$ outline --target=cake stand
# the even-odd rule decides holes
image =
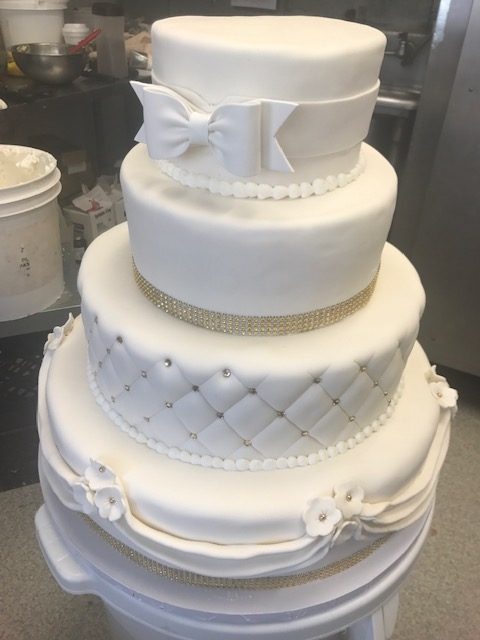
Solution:
[[[202,587],[178,583],[151,573],[117,550],[88,523],[88,518],[63,506],[55,496],[42,472],[42,461],[40,457],[41,479],[45,502],[36,514],[36,530],[41,549],[53,575],[63,590],[73,594],[95,594],[103,600],[114,640],[239,640],[253,637],[265,640],[312,640],[331,637],[343,631],[349,640],[388,640],[392,636],[397,615],[399,590],[424,544],[431,521],[433,506],[423,518],[400,532],[390,535],[371,553],[360,561],[327,578],[294,587],[263,590]]]

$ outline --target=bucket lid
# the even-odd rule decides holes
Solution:
[[[59,182],[60,174],[56,167],[56,160],[51,154],[35,148],[5,144],[0,146],[0,216],[9,215],[11,205],[40,196],[50,191]]]

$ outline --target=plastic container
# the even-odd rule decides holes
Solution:
[[[95,28],[101,29],[101,33],[96,40],[97,58],[97,69],[99,74],[117,78],[124,78],[128,76],[128,70],[124,35],[125,21],[123,9],[120,5],[106,2],[97,2],[92,5],[92,12],[94,16],[95,24]]]
[[[86,24],[80,23],[65,23],[62,29],[62,33],[64,40],[67,45],[75,45],[83,39],[90,33],[90,29]]]
[[[9,48],[16,44],[42,42],[62,42],[62,29],[64,21],[64,11],[67,6],[67,0],[0,0],[0,21],[6,48]]]
[[[0,145],[0,321],[12,320],[35,313],[51,305],[63,291],[63,269],[59,223],[59,208],[56,199],[61,189],[60,177],[55,158],[46,152],[31,148],[11,145]]]

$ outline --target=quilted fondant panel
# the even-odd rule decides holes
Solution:
[[[212,456],[234,460],[274,459],[309,455],[352,438],[386,411],[391,403],[415,339],[411,332],[386,348],[374,350],[360,360],[319,366],[314,373],[281,371],[259,374],[258,368],[252,367],[251,375],[236,372],[235,361],[220,369],[209,366],[208,362],[193,362],[185,368],[174,357],[175,345],[166,345],[165,356],[159,360],[151,360],[139,354],[126,338],[113,334],[97,316],[84,313],[85,328],[89,345],[90,368],[98,388],[115,414],[148,439],[193,454]]]

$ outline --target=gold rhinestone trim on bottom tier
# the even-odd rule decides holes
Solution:
[[[378,275],[378,270],[372,280],[363,290],[351,297],[334,305],[299,314],[280,316],[244,316],[212,311],[191,305],[175,298],[158,289],[143,276],[133,262],[134,277],[137,285],[146,298],[169,315],[199,327],[218,332],[235,335],[262,336],[269,336],[295,334],[310,331],[336,323],[364,307],[372,296]]]
[[[376,540],[369,546],[361,549],[349,557],[342,559],[320,568],[298,574],[279,576],[251,578],[231,578],[207,576],[173,568],[159,563],[147,557],[123,543],[104,530],[85,514],[80,514],[88,526],[108,544],[125,557],[147,571],[161,577],[175,582],[192,586],[230,589],[265,590],[293,587],[332,577],[355,566],[370,556],[384,544],[389,538],[391,534],[387,534]]]

